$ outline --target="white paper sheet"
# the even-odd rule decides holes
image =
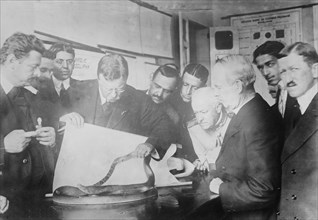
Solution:
[[[89,124],[84,124],[84,128],[77,128],[68,124],[65,130],[64,137],[56,167],[53,185],[53,191],[59,187],[64,186],[77,186],[78,184],[87,185],[91,185],[102,179],[107,173],[114,159],[134,151],[137,145],[146,141],[146,137],[110,129]],[[122,185],[138,183],[144,183],[147,179],[143,164],[143,159],[138,158],[134,158],[117,165],[111,177],[104,185]],[[150,165],[155,174],[155,186],[168,186],[190,184],[179,182],[169,171],[167,160],[176,152],[176,145],[171,145],[163,159],[159,161],[151,160]]]
[[[118,157],[123,156],[133,151],[139,143],[145,143],[146,137],[141,136],[119,131],[88,124],[84,124],[84,128],[77,128],[68,124],[65,130],[64,137],[56,167],[53,185],[53,191],[61,186],[76,186],[79,184],[86,185],[90,185],[95,183],[102,179],[107,173],[114,159]],[[139,183],[145,182],[147,179],[143,166],[143,159],[135,158],[118,164],[109,180],[104,184],[107,185],[116,184],[121,185]]]

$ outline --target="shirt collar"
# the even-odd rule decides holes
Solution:
[[[299,102],[299,107],[302,115],[304,114],[308,107],[311,102],[316,94],[317,94],[318,90],[318,83],[316,82],[312,87],[301,96],[297,98],[298,104]]]
[[[58,90],[62,89],[61,88],[62,82],[63,84],[65,89],[67,90],[70,86],[70,78],[67,79],[63,81],[61,81],[55,78],[53,74],[52,77],[52,78],[55,88]]]
[[[0,79],[0,83],[6,95],[7,94],[8,94],[14,86],[14,85],[7,80],[5,76],[1,74]]]
[[[254,98],[255,95],[248,97],[246,100],[237,107],[231,111],[236,115],[237,115],[240,109],[247,103]]]
[[[38,90],[36,89],[32,86],[25,86],[24,88],[26,89],[35,95],[37,94]]]

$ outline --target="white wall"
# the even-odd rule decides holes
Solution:
[[[126,0],[82,1],[46,1],[48,0],[36,1],[1,1],[1,43],[14,32],[19,31],[26,33],[31,33],[35,30],[93,46],[99,44],[131,51],[167,57],[172,57],[170,30],[171,17],[159,13],[139,6],[136,4]]]

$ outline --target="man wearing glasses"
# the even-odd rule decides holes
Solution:
[[[135,151],[139,157],[145,157],[151,154],[154,156],[155,148],[160,157],[164,156],[165,151],[170,145],[174,136],[168,116],[162,110],[158,109],[149,96],[142,92],[126,84],[128,76],[128,66],[127,62],[122,56],[115,54],[107,54],[98,62],[97,80],[88,81],[75,88],[72,87],[70,94],[73,110],[83,116],[85,122],[113,129],[141,135],[149,137],[146,142],[138,145]]]
[[[51,84],[45,91],[50,98],[53,103],[60,103],[64,108],[68,109],[70,108],[69,89],[71,85],[75,80],[71,79],[71,75],[72,75],[74,67],[74,63],[75,53],[73,48],[69,45],[62,43],[55,43],[49,50],[54,56],[52,76],[51,77]]]

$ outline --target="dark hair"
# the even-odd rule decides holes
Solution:
[[[307,43],[300,42],[296,42],[296,43],[290,45],[286,47],[281,51],[281,55],[284,57],[289,55],[291,53],[295,53],[303,57],[303,60],[310,66],[311,66],[315,63],[318,63],[318,55],[316,49],[311,45]]]
[[[97,74],[98,78],[100,73],[101,74],[105,77],[106,80],[113,80],[118,79],[122,77],[126,80],[128,77],[128,64],[124,57],[118,54],[110,53],[108,54],[107,54],[101,58],[98,64]]]
[[[179,80],[179,72],[178,67],[174,64],[164,64],[166,65],[159,66],[154,73],[152,79],[154,79],[159,72],[164,76],[170,78],[177,78],[175,79]]]
[[[52,60],[56,59],[55,58],[55,54],[52,52],[48,50],[45,50],[42,56],[42,58],[46,58]]]
[[[253,61],[254,65],[256,62],[256,58],[259,56],[267,54],[275,57],[278,59],[282,57],[280,53],[280,52],[285,46],[284,44],[278,41],[267,41],[261,45],[254,50],[253,55]]]
[[[69,53],[73,55],[74,58],[75,56],[75,52],[72,46],[71,45],[60,42],[58,42],[56,43],[50,47],[48,51],[53,54],[53,59],[57,58],[56,57],[56,54],[59,52],[63,51]]]
[[[13,54],[17,59],[21,59],[28,56],[30,51],[36,51],[43,55],[45,48],[41,40],[40,40],[36,37],[37,36],[24,34],[20,32],[17,32],[10,36],[4,43],[1,49],[0,50],[0,61],[2,65],[5,61],[6,61],[9,54]]]
[[[197,78],[201,81],[203,85],[205,85],[208,79],[209,73],[208,69],[203,66],[204,65],[198,64],[188,64],[185,68],[182,75],[183,77],[185,73],[192,75]]]

